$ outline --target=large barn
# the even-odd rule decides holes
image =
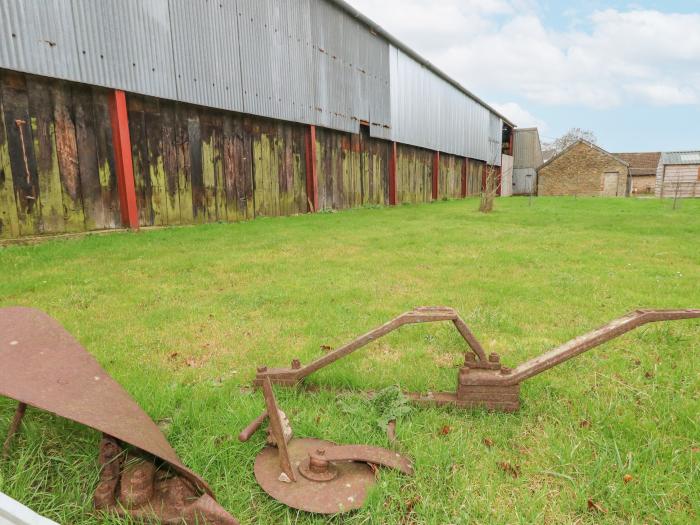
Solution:
[[[373,204],[391,204],[460,197],[481,191],[487,165],[510,165],[513,123],[488,104],[341,0],[245,0],[212,2],[204,0],[59,0],[47,2],[18,0],[3,3],[0,38],[0,93],[3,117],[0,134],[0,238],[112,228],[224,221]],[[490,71],[474,73],[487,78]]]

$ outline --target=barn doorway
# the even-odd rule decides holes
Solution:
[[[613,197],[618,195],[618,186],[619,172],[605,172],[604,177],[603,196],[609,197]]]

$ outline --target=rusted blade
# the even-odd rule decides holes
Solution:
[[[19,307],[0,308],[0,395],[5,396],[87,426],[109,435],[149,453],[169,463],[174,469],[209,495],[213,495],[210,488],[202,478],[184,466],[157,426],[130,396],[58,322],[43,312],[35,309]]]
[[[359,508],[363,505],[369,489],[375,482],[375,475],[367,463],[346,461],[335,463],[338,475],[330,481],[318,482],[310,480],[299,474],[295,483],[286,483],[278,479],[280,471],[277,450],[273,447],[266,447],[256,458],[254,469],[256,479],[265,492],[275,499],[293,508],[315,513],[334,514],[348,511]],[[332,442],[316,439],[304,438],[306,439],[293,439],[288,445],[289,456],[292,464],[296,468],[312,454],[319,449],[330,449],[335,446]]]

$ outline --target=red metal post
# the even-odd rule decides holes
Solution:
[[[318,210],[318,181],[317,174],[316,151],[316,126],[310,125],[307,130],[306,151],[306,183],[308,210],[311,214]]]
[[[122,222],[123,226],[133,229],[139,229],[139,221],[135,189],[130,137],[128,122],[128,117],[125,93],[120,90],[114,90],[109,99],[109,105],[112,133],[112,138],[115,155],[116,172]]]
[[[468,171],[469,159],[465,157],[463,161],[461,176],[461,197],[464,198],[467,196],[467,192],[468,176],[467,178]]]
[[[439,167],[440,155],[439,151],[435,151],[433,157],[432,182],[432,199],[437,201],[438,197],[438,189],[439,171]]]
[[[392,142],[391,146],[391,150],[389,162],[389,205],[397,205],[397,188],[396,184],[397,168],[397,142]]]
[[[488,165],[489,164],[485,163],[482,166],[482,185],[481,183],[482,188],[482,192],[485,192],[487,188],[487,175]]]

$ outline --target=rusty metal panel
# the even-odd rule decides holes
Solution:
[[[392,139],[400,142],[484,161],[493,162],[494,151],[500,151],[501,137],[501,121],[500,117],[449,83],[396,47],[391,47],[391,93]],[[500,165],[500,154],[495,162]]]
[[[76,48],[73,21],[71,13],[71,0],[55,0],[51,2],[40,2],[29,0],[0,0],[0,67],[36,74],[73,80],[80,80],[80,73],[76,59]]]
[[[77,59],[81,82],[116,88],[137,93],[171,99],[177,99],[170,28],[168,0],[150,0],[146,2],[138,0],[71,0],[75,26],[75,38],[77,46]]]
[[[239,21],[239,11],[235,2],[227,1],[207,2],[187,0],[169,0],[173,55],[178,97],[180,101],[241,112],[244,112],[238,29]]]

